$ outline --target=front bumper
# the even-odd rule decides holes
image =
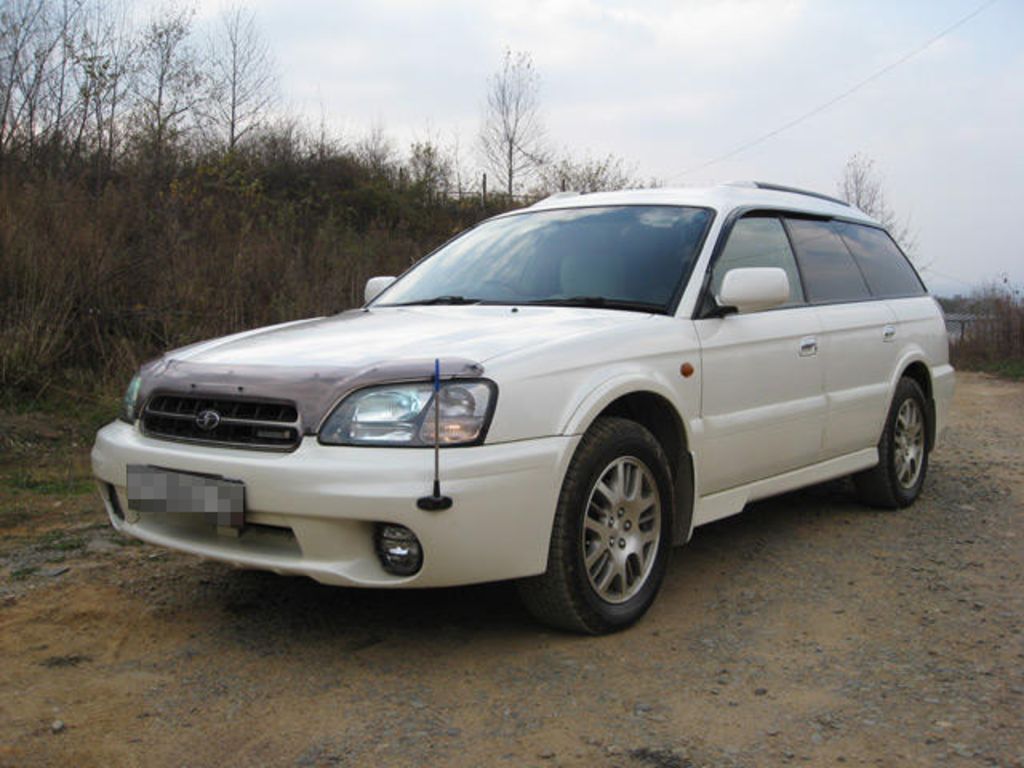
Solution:
[[[579,436],[560,436],[492,445],[441,449],[442,491],[455,501],[450,510],[429,513],[416,508],[416,499],[430,493],[434,457],[429,449],[324,446],[308,436],[293,453],[272,453],[184,444],[148,438],[131,425],[118,421],[99,430],[92,453],[92,463],[112,525],[122,532],[148,542],[243,567],[306,575],[324,583],[365,587],[437,587],[523,577],[544,572],[560,483]],[[197,518],[140,514],[128,509],[126,488],[128,464],[145,464],[172,470],[219,475],[246,483],[246,526],[238,536],[225,536]],[[375,523],[398,523],[411,529],[420,540],[424,555],[423,568],[411,577],[398,577],[383,571],[373,547]]]

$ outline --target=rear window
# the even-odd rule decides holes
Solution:
[[[849,223],[836,223],[835,227],[848,247],[861,270],[871,292],[875,297],[886,298],[922,295],[927,292],[908,260],[885,231],[874,227]]]
[[[791,236],[803,277],[805,292],[809,301],[815,303],[855,301],[871,298],[871,294],[863,276],[849,250],[829,222],[803,219],[787,219],[787,226]]]

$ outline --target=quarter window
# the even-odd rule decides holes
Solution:
[[[787,223],[804,280],[808,299],[814,303],[824,303],[854,301],[870,298],[871,294],[860,270],[843,241],[828,222],[802,219],[787,219]]]
[[[741,219],[734,224],[725,247],[716,262],[712,272],[711,287],[712,296],[718,295],[726,273],[731,269],[751,267],[776,267],[784,270],[789,280],[790,298],[785,306],[803,304],[804,298],[799,272],[785,231],[779,219],[774,217],[755,216]]]
[[[837,223],[836,228],[855,259],[873,295],[882,298],[924,295],[925,290],[920,280],[904,255],[885,231],[874,227],[849,223]]]

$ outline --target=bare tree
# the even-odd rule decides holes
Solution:
[[[96,164],[95,175],[97,185],[102,185],[105,173],[112,167],[120,146],[123,110],[128,99],[135,70],[133,63],[140,45],[131,28],[126,0],[119,2],[97,2],[91,15],[82,61],[83,78],[79,89],[91,95],[92,125],[93,136],[91,140],[95,153]]]
[[[855,153],[846,162],[838,186],[841,197],[881,223],[892,236],[908,254],[914,250],[915,238],[908,219],[900,218],[890,206],[883,190],[882,178],[875,168],[874,160],[865,154]]]
[[[355,143],[355,155],[378,179],[392,178],[395,170],[396,160],[396,150],[392,141],[386,132],[383,123],[378,119],[372,123],[369,131]]]
[[[64,146],[68,142],[74,144],[83,135],[88,108],[89,94],[77,86],[79,52],[86,40],[82,20],[83,0],[62,0],[48,4],[43,27],[44,49],[36,50],[37,70],[40,86],[30,122],[30,129],[40,142],[51,150],[44,163],[54,168],[59,164]]]
[[[223,12],[219,33],[211,45],[211,60],[213,83],[211,113],[216,130],[221,134],[229,150],[233,150],[239,142],[257,126],[276,97],[276,74],[270,50],[256,25],[254,13],[234,5]]]
[[[546,162],[545,133],[540,117],[538,93],[540,81],[529,54],[506,49],[501,69],[489,78],[486,109],[480,136],[480,146],[486,165],[504,181],[507,194],[512,196],[520,185]]]
[[[451,138],[447,146],[447,153],[450,160],[450,175],[454,195],[461,200],[466,192],[466,183],[464,167],[462,138],[458,129],[453,127],[450,134]]]
[[[47,80],[52,70],[54,53],[61,50],[63,30],[55,30],[51,10],[45,0],[12,0],[0,9],[0,157],[19,142],[31,147],[40,133],[40,118],[46,93]]]
[[[437,139],[429,137],[412,143],[407,164],[411,185],[419,190],[429,205],[449,195],[453,176],[453,163]]]
[[[118,4],[100,0],[17,0],[0,13],[0,125],[0,149],[23,148],[34,154],[33,161],[55,172],[62,163],[72,164],[87,149],[102,153],[106,123],[113,121],[124,89],[122,77],[127,67],[128,53],[124,44],[129,37],[122,7],[122,24],[116,36],[110,13]]]
[[[541,172],[541,183],[537,190],[538,194],[548,194],[561,190],[569,190],[581,192],[593,192],[643,186],[634,172],[623,159],[611,154],[604,157],[586,157],[576,159],[567,154],[546,165]]]
[[[133,82],[136,101],[136,114],[144,144],[151,155],[153,167],[159,172],[163,165],[170,147],[188,127],[187,120],[204,98],[206,79],[189,41],[191,32],[191,11],[167,10],[147,25],[143,32],[137,56],[139,67]]]

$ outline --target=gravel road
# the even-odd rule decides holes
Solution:
[[[23,414],[3,417],[0,459],[0,766],[232,766],[495,765],[652,767],[801,765],[1024,766],[1024,385],[978,375],[961,374],[952,426],[935,454],[923,497],[913,508],[893,514],[859,507],[846,480],[755,504],[742,515],[699,529],[689,546],[677,550],[661,595],[649,615],[632,630],[599,639],[558,634],[531,623],[508,585],[403,593],[339,590],[301,579],[240,571],[122,540],[108,528],[86,478],[88,445],[83,436],[40,428],[41,418]]]

